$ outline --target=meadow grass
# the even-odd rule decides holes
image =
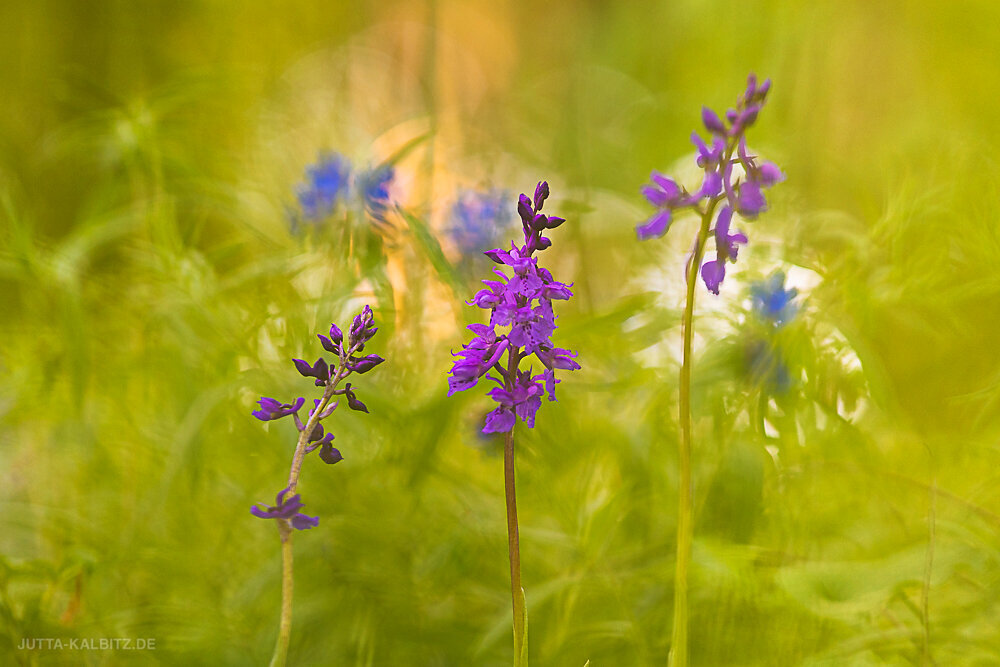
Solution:
[[[332,470],[305,467],[300,485],[321,525],[295,537],[296,594],[290,665],[505,665],[512,660],[500,441],[477,434],[489,404],[478,388],[447,400],[446,372],[474,311],[461,303],[479,287],[442,230],[459,186],[518,190],[547,178],[563,224],[553,270],[577,295],[558,310],[558,339],[579,352],[581,365],[532,428],[518,430],[518,492],[522,569],[535,665],[663,665],[670,647],[677,501],[677,379],[687,231],[658,244],[636,244],[633,226],[648,213],[637,190],[650,171],[688,162],[700,104],[722,106],[753,69],[776,82],[753,143],[788,174],[718,297],[698,295],[692,376],[694,531],[688,605],[691,665],[988,665],[1000,662],[1000,489],[995,464],[1000,433],[1000,240],[996,118],[1000,45],[991,32],[1000,11],[992,3],[575,3],[477,5],[439,0],[431,5],[256,3],[239,12],[219,3],[10,3],[0,9],[0,188],[0,657],[4,664],[263,664],[275,646],[281,570],[273,527],[249,514],[251,504],[271,500],[288,464],[293,428],[249,416],[259,395],[306,395],[289,359],[316,357],[315,335],[373,300],[385,364],[364,379],[370,418],[334,420],[342,462]],[[346,255],[336,220],[292,234],[287,211],[306,165],[327,149],[372,165],[426,135],[397,165],[401,211],[370,265]],[[801,312],[773,341],[800,380],[786,393],[772,392],[748,370],[750,285],[780,267],[801,291]],[[156,651],[78,653],[17,650],[30,637],[151,637]]]

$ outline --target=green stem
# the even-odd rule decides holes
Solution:
[[[526,632],[526,607],[521,579],[519,536],[516,501],[514,453],[514,431],[513,427],[505,434],[504,451],[504,470],[509,562],[510,566],[513,621],[514,657],[514,667],[527,667]],[[519,353],[511,349],[508,355],[508,370],[507,389],[512,392],[520,359]]]
[[[285,667],[290,639],[292,612],[293,582],[293,566],[292,529],[286,520],[279,520],[278,525],[280,536],[282,555],[282,598],[278,637],[273,656],[270,663],[270,667]]]
[[[514,447],[513,428],[505,434],[504,455],[505,488],[509,560],[510,564],[514,646],[514,667],[527,667],[525,645],[525,619],[526,613],[524,596],[521,580],[518,522],[517,516],[514,468]]]
[[[674,581],[674,614],[671,647],[668,662],[669,667],[687,667],[688,603],[688,573],[693,539],[691,449],[691,420],[690,397],[694,301],[699,269],[702,260],[712,218],[717,203],[714,199],[702,216],[701,227],[692,253],[687,275],[686,303],[682,321],[683,355],[680,373],[679,406],[680,435],[678,456],[679,472],[676,566]]]
[[[293,574],[292,527],[287,519],[277,519],[282,555],[282,598],[278,636],[270,667],[282,667],[286,664],[291,630],[293,586]],[[346,350],[342,349],[340,361],[337,370],[328,383],[318,406],[316,406],[299,435],[293,456],[287,490],[285,495],[287,499],[295,494],[309,436],[321,419],[320,415],[328,406],[340,381],[350,374],[345,361],[356,351],[359,344],[355,344]]]

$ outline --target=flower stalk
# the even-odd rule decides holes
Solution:
[[[305,455],[318,449],[320,459],[327,464],[335,464],[343,459],[340,451],[332,446],[333,434],[325,432],[320,422],[333,414],[340,402],[331,402],[335,396],[345,396],[350,409],[368,413],[367,407],[358,399],[348,382],[342,390],[338,384],[353,372],[364,373],[385,361],[377,355],[357,356],[376,332],[371,309],[367,306],[354,320],[345,346],[343,332],[335,325],[331,325],[330,336],[318,335],[324,349],[337,355],[337,363],[331,366],[321,357],[313,365],[301,359],[293,360],[299,374],[314,379],[315,385],[325,387],[322,397],[314,400],[314,408],[303,425],[298,413],[305,401],[303,397],[290,404],[282,404],[273,398],[263,397],[258,401],[260,408],[251,414],[263,421],[270,421],[291,415],[299,432],[286,487],[278,493],[275,506],[263,508],[254,505],[250,512],[259,518],[276,519],[282,554],[282,593],[278,635],[270,666],[282,667],[286,664],[291,632],[294,580],[293,557],[293,531],[310,529],[318,525],[319,517],[310,517],[297,511],[304,506],[296,492]]]
[[[504,453],[504,470],[509,559],[510,565],[514,644],[515,654],[514,663],[515,667],[527,667],[526,647],[526,608],[523,588],[521,584],[521,573],[519,539],[516,499],[514,453],[514,435],[513,428],[505,434]]]
[[[770,88],[770,79],[758,84],[756,76],[751,74],[735,108],[727,110],[724,119],[707,107],[702,108],[702,123],[711,135],[711,146],[696,133],[690,137],[697,150],[696,164],[705,171],[699,190],[690,192],[674,180],[656,171],[651,174],[651,183],[642,188],[643,195],[657,210],[650,218],[635,228],[639,241],[662,236],[668,231],[677,210],[690,209],[700,215],[700,224],[685,273],[686,297],[682,323],[683,350],[679,381],[679,429],[678,456],[679,478],[676,553],[674,583],[674,612],[669,667],[686,667],[688,660],[688,583],[693,537],[693,522],[691,378],[695,295],[699,274],[709,292],[718,295],[726,273],[726,266],[737,259],[739,247],[749,241],[742,231],[730,232],[734,214],[750,222],[768,207],[762,191],[783,180],[784,176],[776,165],[750,155],[744,132],[756,122]],[[702,264],[709,238],[714,236],[716,257]]]
[[[533,429],[536,415],[542,403],[541,397],[547,393],[550,401],[555,400],[556,370],[575,370],[580,368],[574,352],[552,346],[551,336],[556,328],[552,300],[568,300],[572,295],[569,285],[557,282],[548,270],[540,266],[534,253],[551,247],[551,240],[541,234],[564,223],[564,218],[540,213],[550,190],[546,182],[539,182],[532,199],[522,193],[517,204],[524,234],[524,245],[519,247],[512,243],[510,251],[498,248],[483,253],[497,264],[512,269],[512,277],[495,267],[494,272],[501,280],[483,280],[487,288],[479,291],[469,303],[491,311],[490,325],[474,324],[467,327],[477,335],[454,356],[459,357],[450,371],[449,394],[473,388],[483,376],[497,384],[489,393],[498,406],[486,416],[483,433],[504,433],[504,475],[513,619],[514,667],[527,667],[527,614],[521,575],[515,480],[514,429],[518,419]],[[519,368],[520,362],[533,354],[546,370],[537,375]],[[498,333],[495,327],[510,327],[509,331]],[[507,352],[506,368],[499,362]]]

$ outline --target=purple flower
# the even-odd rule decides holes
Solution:
[[[365,404],[359,400],[357,398],[351,387],[351,383],[346,383],[344,391],[348,402],[348,407],[353,410],[367,413],[369,412]]]
[[[335,324],[330,325],[329,336],[319,335],[320,342],[324,349],[338,356],[332,365],[320,356],[314,364],[295,358],[293,362],[300,375],[314,379],[316,385],[325,387],[323,399],[314,399],[314,404],[304,424],[298,413],[306,400],[300,397],[294,404],[281,404],[274,398],[262,397],[259,401],[260,409],[251,413],[258,419],[268,421],[291,415],[299,434],[296,450],[298,455],[319,450],[319,457],[325,464],[335,464],[344,459],[341,452],[333,446],[334,434],[327,432],[321,422],[332,415],[340,403],[332,400],[335,396],[344,395],[350,409],[367,413],[368,409],[356,396],[349,381],[339,390],[336,385],[353,373],[366,373],[385,361],[376,354],[363,355],[358,354],[377,332],[371,307],[365,306],[352,322],[347,341],[341,329]],[[318,525],[318,518],[298,513],[302,505],[298,494],[286,499],[288,488],[297,485],[298,468],[294,468],[289,487],[278,494],[276,506],[264,508],[255,505],[251,511],[257,517],[289,520],[292,526],[301,530]]]
[[[717,295],[719,294],[719,288],[725,276],[725,262],[717,259],[705,262],[702,266],[701,270],[701,274],[707,288],[711,292]]]
[[[777,166],[769,162],[759,162],[747,149],[745,131],[756,122],[770,88],[770,79],[758,84],[756,76],[751,74],[735,108],[727,110],[724,119],[707,106],[702,108],[702,123],[711,135],[711,145],[695,132],[690,137],[696,149],[696,164],[705,171],[699,190],[689,194],[673,180],[654,171],[651,184],[642,187],[642,194],[657,210],[635,229],[640,240],[662,236],[667,232],[678,209],[690,208],[703,217],[710,215],[722,201],[728,202],[720,211],[715,226],[716,258],[705,262],[699,270],[707,288],[717,295],[726,273],[726,264],[737,259],[739,244],[746,244],[749,239],[741,232],[729,233],[733,212],[750,221],[768,208],[763,191],[785,178]],[[734,181],[734,164],[742,166],[742,175]]]
[[[724,124],[717,114],[711,109],[706,106],[703,106],[702,111],[702,117],[703,123],[708,131],[715,135],[720,135],[724,136],[727,132]]]
[[[331,324],[330,333],[329,338],[321,334],[317,334],[324,349],[333,354],[340,355],[341,350],[340,346],[343,340],[343,335],[340,329],[335,324]]]
[[[544,347],[536,351],[536,355],[548,369],[576,370],[581,368],[579,364],[573,359],[579,355],[568,350],[560,348],[548,348]]]
[[[360,344],[359,350],[363,348],[363,344],[368,342],[375,334],[379,329],[372,326],[374,319],[373,313],[370,306],[366,305],[361,313],[354,317],[349,333],[350,345]]]
[[[300,398],[293,404],[282,404],[272,398],[263,397],[258,401],[261,409],[251,412],[253,416],[262,421],[266,421],[275,420],[288,415],[294,414],[301,408],[304,403],[305,398]]]
[[[341,453],[336,447],[335,449],[329,442],[325,442],[321,446],[319,455],[321,460],[322,460],[327,464],[334,464],[344,459]]]
[[[515,414],[531,429],[534,425],[535,415],[541,404],[541,397],[544,393],[544,386],[537,380],[543,376],[531,376],[529,371],[517,371],[517,376],[510,391],[505,388],[505,383],[493,376],[486,376],[501,385],[492,389],[488,394],[498,403],[498,407],[488,416],[483,433],[508,431],[513,425],[513,418]],[[500,428],[508,422],[511,426],[505,428]]]
[[[729,260],[736,261],[738,253],[737,243],[746,244],[748,240],[746,236],[740,232],[733,234],[729,233],[732,216],[732,211],[728,206],[724,206],[721,210],[717,219],[715,229],[715,233],[716,245],[720,259],[724,257]]]
[[[298,530],[303,530],[318,526],[319,518],[306,516],[298,511],[304,506],[300,499],[300,493],[285,499],[288,489],[286,488],[277,493],[275,506],[262,509],[257,505],[251,506],[251,513],[258,518],[290,520],[291,525]]]
[[[376,366],[386,361],[378,355],[372,354],[360,358],[352,357],[347,360],[347,367],[354,372],[361,374],[368,372]]]
[[[500,266],[492,269],[498,280],[483,280],[485,288],[476,293],[468,303],[490,311],[489,325],[473,324],[468,327],[476,336],[454,355],[456,359],[449,373],[449,395],[472,388],[484,376],[499,384],[488,393],[499,406],[487,415],[484,433],[510,431],[519,417],[528,427],[533,427],[536,413],[546,388],[552,401],[556,380],[552,369],[575,370],[581,367],[574,361],[575,353],[552,345],[551,337],[556,328],[552,301],[569,299],[572,295],[571,286],[557,281],[548,270],[540,266],[534,253],[550,247],[551,241],[541,234],[560,225],[566,220],[561,217],[540,213],[550,193],[548,183],[540,182],[531,198],[524,194],[519,197],[517,210],[522,222],[524,245],[511,244],[510,249],[496,248],[483,253]],[[520,361],[534,353],[547,369],[542,375],[533,376],[518,368]],[[506,333],[498,333],[497,328],[510,327]],[[507,364],[500,362],[506,352]],[[486,375],[492,370],[500,377]]]
[[[294,364],[299,373],[305,377],[314,377],[316,386],[322,386],[326,384],[331,376],[330,368],[326,361],[322,358],[318,358],[314,365],[310,365],[308,362],[300,359],[293,359]]]
[[[448,395],[474,387],[480,378],[498,363],[504,353],[510,345],[510,341],[505,337],[498,339],[492,327],[479,324],[474,324],[467,327],[478,335],[467,345],[463,345],[463,350],[452,355],[460,358],[454,363],[450,374]]]

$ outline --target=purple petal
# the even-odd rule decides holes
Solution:
[[[344,459],[339,450],[333,447],[328,443],[324,443],[320,450],[320,457],[326,464],[335,464]]]
[[[670,209],[664,209],[653,215],[647,222],[636,227],[637,236],[639,240],[646,240],[650,238],[663,236],[666,232],[671,221],[671,213]]]
[[[274,518],[274,513],[270,511],[260,509],[257,505],[251,506],[251,513],[256,517],[265,519]]]
[[[743,217],[751,218],[755,217],[761,212],[766,209],[766,201],[758,184],[752,181],[746,181],[740,185],[737,201],[738,210]]]
[[[472,331],[478,336],[486,336],[494,330],[488,326],[483,324],[473,323],[475,324],[468,325],[467,328]]]
[[[314,377],[313,372],[312,366],[304,360],[298,359],[293,359],[293,362],[298,372],[305,377]]]
[[[515,409],[518,417],[530,428],[534,428],[535,416],[541,404],[541,399],[537,396],[532,396],[523,402],[518,404]]]
[[[518,213],[523,222],[526,226],[534,216],[534,211],[532,208],[532,202],[528,199],[526,195],[522,194],[521,193],[517,207]]]
[[[772,79],[768,78],[758,87],[755,94],[757,98],[761,101],[765,99],[769,90],[771,86],[771,80]]]
[[[512,260],[510,253],[502,249],[498,248],[483,252],[484,254],[498,264],[510,264]]]
[[[549,197],[549,187],[547,182],[541,180],[536,187],[533,200],[534,207],[536,211],[541,210],[544,202]]]
[[[366,373],[385,361],[384,359],[377,355],[368,355],[350,363],[349,361],[348,367],[353,371],[360,374]]]
[[[702,121],[705,126],[711,133],[715,134],[724,135],[726,131],[725,127],[718,115],[711,109],[706,106],[703,106],[702,111]]]
[[[340,350],[339,346],[326,336],[321,334],[317,334],[318,338],[319,338],[324,349],[334,354],[338,355],[340,354]]]
[[[681,193],[681,188],[674,180],[654,170],[651,174],[651,181],[660,187],[666,194],[669,200],[676,199]]]
[[[719,294],[719,287],[725,276],[725,266],[723,262],[716,260],[710,260],[703,265],[701,271],[701,275],[709,291],[717,295]]]
[[[650,185],[646,185],[641,188],[641,193],[651,205],[658,207],[662,207],[667,205],[670,200],[666,192],[664,192],[661,188]]]
[[[714,171],[710,171],[705,174],[702,186],[699,191],[700,197],[713,197],[719,194],[722,189],[722,179],[719,173]]]
[[[297,530],[306,530],[318,526],[319,521],[319,517],[310,517],[301,513],[291,517],[291,525]]]
[[[510,431],[515,425],[516,419],[513,411],[508,408],[499,407],[487,414],[483,433],[504,433]]]
[[[715,229],[716,243],[720,245],[728,238],[732,215],[732,209],[728,206],[724,206],[720,211],[716,221]]]
[[[770,187],[784,180],[785,176],[778,167],[778,166],[771,162],[765,161],[758,166],[757,173],[757,180],[763,188]]]

